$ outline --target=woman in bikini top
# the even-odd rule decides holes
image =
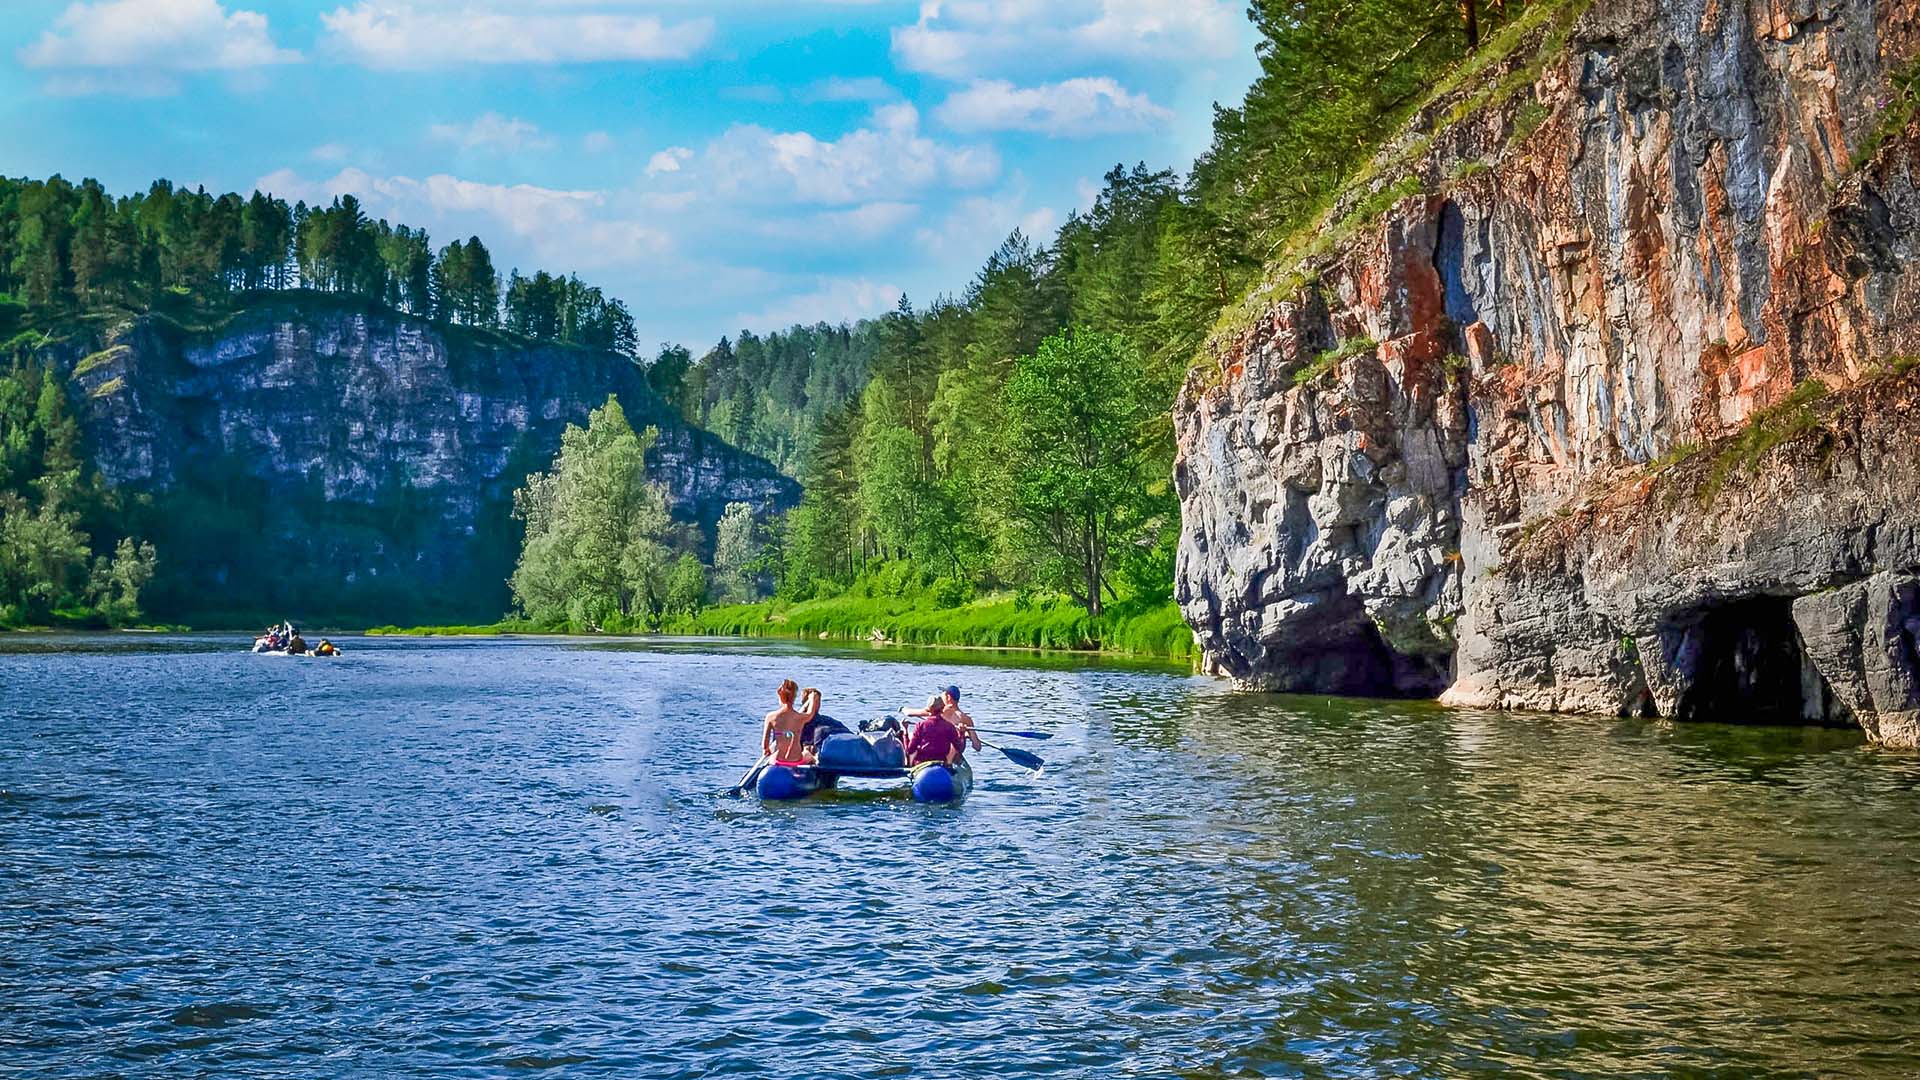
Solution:
[[[813,749],[805,745],[803,734],[807,723],[818,714],[821,704],[820,691],[810,687],[801,692],[793,680],[787,678],[775,691],[781,706],[766,715],[762,743],[763,756],[770,756],[776,764],[801,765],[811,763]],[[799,695],[799,708],[795,706],[795,694]]]

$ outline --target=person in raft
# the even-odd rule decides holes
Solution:
[[[910,769],[924,763],[937,762],[952,766],[960,760],[965,741],[959,731],[945,716],[945,698],[940,695],[934,695],[924,710],[908,710],[911,714],[925,716],[913,728],[905,745],[904,757],[906,766]]]
[[[950,685],[930,703],[928,708],[902,710],[904,715],[915,717],[926,717],[932,715],[932,708],[936,703],[943,706],[943,714],[947,721],[954,726],[968,746],[977,751],[983,747],[975,728],[973,719],[959,707],[960,693],[958,686]]]
[[[763,731],[762,747],[763,757],[770,756],[776,764],[797,765],[811,763],[813,750],[805,744],[804,734],[807,724],[818,714],[821,704],[820,691],[810,687],[801,692],[792,679],[785,679],[775,691],[781,705],[766,715]],[[795,705],[795,695],[799,694],[799,707]]]

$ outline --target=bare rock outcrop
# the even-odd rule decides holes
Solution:
[[[1920,46],[1912,3],[1775,4],[1601,0],[1542,27],[1484,75],[1482,85],[1532,83],[1513,97],[1462,111],[1473,85],[1424,109],[1421,152],[1396,164],[1428,193],[1402,198],[1265,302],[1245,329],[1215,342],[1219,369],[1195,371],[1176,406],[1183,533],[1176,589],[1210,667],[1251,687],[1442,695],[1447,702],[1512,708],[1857,724],[1883,743],[1915,746],[1920,509],[1914,354],[1920,352],[1920,133],[1903,90]],[[1365,190],[1341,208],[1362,215]]]
[[[796,502],[799,487],[767,462],[687,424],[652,393],[639,366],[615,354],[445,327],[351,299],[297,295],[269,295],[216,328],[185,328],[161,316],[140,317],[105,332],[90,354],[67,356],[88,444],[104,480],[126,494],[150,500],[159,511],[141,530],[158,541],[175,579],[206,596],[159,597],[161,611],[199,603],[394,618],[493,619],[503,610],[517,544],[509,497],[530,472],[549,468],[563,429],[616,395],[636,428],[653,425],[661,434],[646,462],[676,517],[711,534],[713,523],[732,500],[775,511]]]

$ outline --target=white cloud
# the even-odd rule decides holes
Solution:
[[[494,246],[503,230],[537,260],[563,270],[615,266],[658,255],[672,247],[670,236],[643,220],[611,211],[608,197],[602,192],[543,188],[533,185],[496,185],[439,174],[420,179],[403,176],[376,176],[351,167],[326,180],[310,181],[285,168],[258,179],[254,187],[287,198],[322,204],[349,192],[361,200],[370,215],[418,225],[452,226],[459,235],[475,232]]]
[[[802,215],[773,215],[755,224],[754,231],[763,238],[787,241],[802,245],[828,245],[843,251],[851,245],[895,238],[920,215],[921,208],[917,203],[896,201],[877,201],[845,209],[832,210]]]
[[[1057,136],[1074,137],[1140,131],[1163,125],[1174,115],[1142,95],[1130,92],[1109,77],[1072,79],[1025,89],[1003,80],[978,80],[952,95],[936,109],[936,116],[949,127],[961,131],[1028,131]]]
[[[1000,158],[990,146],[945,146],[919,133],[919,112],[904,102],[877,108],[867,124],[830,141],[805,132],[775,132],[756,125],[736,125],[708,145],[697,164],[703,179],[725,194],[745,198],[820,204],[841,204],[898,199],[910,193],[936,187],[973,188],[991,181],[1000,171]]]
[[[1114,58],[1141,59],[1170,64],[1229,56],[1239,45],[1237,33],[1243,5],[1229,0],[1187,0],[1181,3],[1152,0],[933,0],[922,4],[918,21],[892,30],[892,50],[901,68],[957,80],[1038,69],[1048,70]]]
[[[1024,209],[1024,190],[1017,189],[995,197],[976,197],[960,200],[938,224],[916,230],[915,241],[927,256],[949,261],[964,260],[976,263],[984,261],[1014,229],[1018,228],[1036,242],[1047,243],[1058,226],[1058,217],[1052,209],[1044,207],[1028,210]]]
[[[307,154],[311,160],[323,163],[337,163],[345,160],[351,154],[351,149],[345,145],[334,141],[316,146]]]
[[[732,321],[733,325],[758,331],[781,330],[796,324],[810,325],[822,322],[836,324],[885,313],[895,307],[904,292],[900,287],[866,278],[818,277],[811,291],[790,295],[757,311],[738,314]]]
[[[612,135],[604,131],[592,131],[582,137],[582,149],[589,153],[598,154],[611,149],[615,141]]]
[[[114,71],[93,69],[78,71],[63,71],[49,74],[42,84],[42,91],[51,96],[70,97],[106,94],[130,97],[157,97],[176,93],[181,89],[177,79],[165,73],[134,70]]]
[[[444,10],[381,0],[367,0],[351,8],[342,7],[320,16],[334,48],[370,67],[390,69],[424,69],[473,64],[542,64],[685,59],[706,45],[713,35],[714,21],[705,16],[671,24],[649,14],[558,12],[527,12],[523,6],[501,2]]]
[[[805,100],[812,102],[878,102],[895,100],[901,96],[898,90],[884,80],[876,77],[847,78],[836,76],[815,83],[808,87],[803,96]]]
[[[536,124],[517,118],[508,118],[494,112],[488,112],[465,124],[434,124],[429,129],[429,135],[436,140],[450,142],[467,150],[490,150],[508,152],[551,146],[551,140],[543,136]]]
[[[174,86],[162,73],[233,71],[298,61],[301,54],[275,45],[265,15],[246,10],[228,11],[216,0],[98,0],[71,4],[34,43],[19,51],[25,67],[51,69],[86,69],[90,74],[57,76],[48,87],[56,92],[75,93],[115,90],[143,93],[165,92]]]
[[[719,90],[719,96],[727,100],[763,104],[776,104],[785,100],[785,92],[780,86],[768,83],[729,86]]]
[[[656,176],[680,171],[684,162],[693,158],[693,151],[685,147],[675,146],[660,151],[651,156],[645,170],[646,176]]]

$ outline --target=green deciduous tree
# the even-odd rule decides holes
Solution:
[[[108,497],[87,471],[78,424],[71,413],[63,382],[48,368],[17,364],[0,373],[0,625],[47,622],[51,617],[124,626],[140,618],[140,597],[155,571],[154,546],[126,538],[96,554],[90,520],[98,519]]]
[[[591,413],[587,427],[568,425],[551,471],[532,475],[514,497],[515,514],[525,522],[526,534],[520,559],[510,583],[519,608],[533,620],[596,630],[656,625],[667,604],[668,578],[675,560],[669,545],[673,528],[662,496],[646,477],[645,455],[659,435],[655,428],[635,433],[618,401],[612,398]]]
[[[745,502],[732,502],[727,505],[716,527],[716,540],[713,561],[713,584],[718,601],[730,603],[742,603],[758,598],[758,569],[762,545],[758,536],[759,526],[752,507]]]
[[[1124,338],[1082,328],[1049,337],[1032,356],[1020,359],[1007,387],[1011,459],[1015,474],[1014,509],[1047,554],[1052,581],[1097,615],[1110,588],[1109,575],[1118,548],[1133,539],[1147,503],[1145,431],[1150,414],[1135,376],[1139,369],[1138,354]]]
[[[674,564],[667,581],[666,610],[671,615],[690,615],[701,609],[708,601],[707,570],[692,553],[683,553]]]

